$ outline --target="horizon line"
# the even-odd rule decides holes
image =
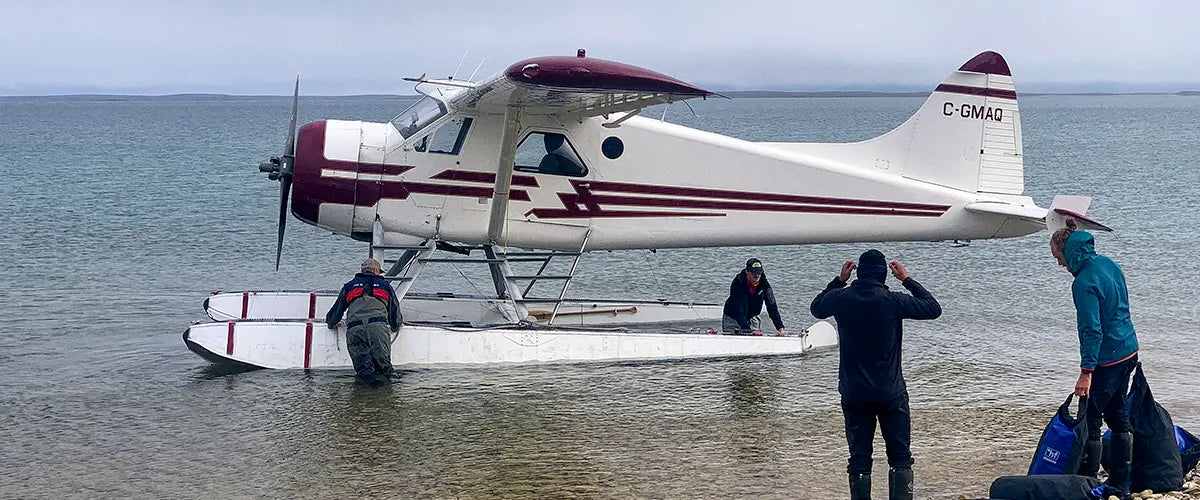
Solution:
[[[837,90],[799,91],[775,90],[721,90],[714,93],[729,97],[756,98],[789,97],[919,97],[931,95],[934,90],[924,91]],[[194,92],[164,94],[85,93],[49,94],[0,94],[0,99],[35,98],[126,98],[161,99],[194,97],[220,99],[269,98],[291,98],[290,94],[238,94]],[[1018,96],[1083,96],[1156,95],[1200,95],[1200,89],[1171,91],[1165,90],[1108,91],[1024,92],[1018,92]],[[366,94],[311,94],[302,96],[309,98],[405,98],[422,97],[419,94],[364,93]]]

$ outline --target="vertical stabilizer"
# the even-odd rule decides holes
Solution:
[[[1000,54],[988,51],[976,55],[942,81],[933,91],[919,110],[904,123],[887,133],[873,139],[849,144],[814,143],[771,143],[779,147],[826,157],[855,165],[870,166],[877,170],[965,191],[1011,195],[1023,194],[1024,187],[1021,132],[1016,91],[1008,65]]]
[[[920,110],[901,126],[879,139],[895,134],[908,141],[899,142],[889,141],[893,151],[878,151],[901,161],[903,176],[968,191],[1008,194],[1022,194],[1024,186],[1020,121],[1015,88],[1008,65],[1000,54],[989,51],[979,54],[964,64],[937,86]]]

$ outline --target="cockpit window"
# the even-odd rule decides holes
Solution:
[[[439,100],[426,96],[395,117],[391,122],[404,138],[408,139],[431,123],[446,114],[446,108]]]
[[[587,170],[580,158],[564,135],[556,133],[540,132],[533,132],[524,139],[516,150],[514,169],[519,171],[579,177],[587,175]]]
[[[466,136],[472,122],[472,118],[460,116],[443,122],[435,131],[422,138],[414,144],[414,149],[419,152],[424,152],[456,155],[460,152]]]

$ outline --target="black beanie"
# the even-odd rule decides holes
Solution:
[[[887,273],[887,266],[885,256],[877,250],[871,249],[861,254],[858,264],[857,275],[859,279],[871,280],[881,282],[885,281]]]

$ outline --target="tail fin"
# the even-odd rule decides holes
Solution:
[[[1008,65],[1000,54],[988,51],[973,57],[936,87],[920,109],[900,126],[877,138],[852,144],[775,143],[781,147],[843,160],[852,164],[873,166],[877,169],[906,177],[966,191],[1016,195],[1024,191],[1021,131],[1016,92]]]
[[[878,160],[886,161],[903,176],[967,191],[1007,194],[1022,194],[1024,187],[1020,119],[1015,88],[1008,65],[999,53],[986,51],[969,60],[937,86],[921,108],[907,121],[892,131],[866,143],[875,143]]]

